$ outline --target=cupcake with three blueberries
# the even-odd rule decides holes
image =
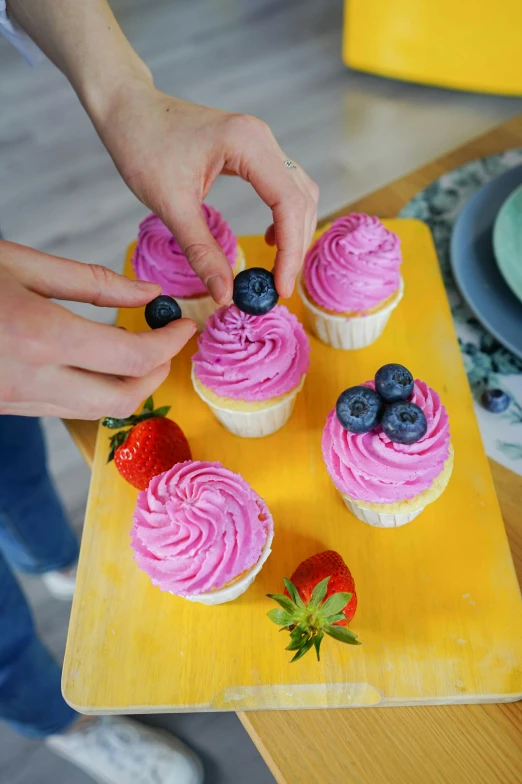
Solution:
[[[292,413],[297,395],[302,388],[309,365],[310,345],[301,323],[286,307],[277,305],[278,298],[272,273],[260,268],[252,268],[239,274],[234,281],[234,305],[219,308],[209,318],[204,330],[198,339],[198,352],[193,356],[192,378],[195,391],[210,408],[219,421],[233,434],[244,437],[259,438],[275,432],[285,425]]]
[[[201,332],[207,317],[218,307],[200,279],[193,270],[175,238],[169,230],[156,215],[150,214],[140,223],[138,236],[132,259],[132,265],[137,278],[159,284],[162,288],[162,293],[175,298],[179,303],[183,316],[194,320]],[[202,208],[210,232],[225,254],[235,274],[244,269],[245,261],[243,252],[229,225],[215,208],[203,203]]]
[[[191,601],[215,606],[236,599],[250,587],[270,554],[274,530],[272,517],[265,503],[242,477],[217,462],[187,461],[176,465],[167,471],[152,478],[146,490],[139,493],[133,520],[131,542],[136,563],[150,578],[154,586]]]
[[[345,390],[340,396],[335,407],[328,415],[322,438],[323,457],[329,474],[349,510],[362,521],[377,527],[398,527],[411,521],[443,493],[449,481],[453,466],[453,449],[451,444],[448,415],[437,393],[424,382],[413,378],[410,372],[402,365],[390,364],[379,369],[374,380]]]
[[[385,228],[378,218],[362,214],[353,213],[348,216],[337,219],[316,241],[307,254],[303,271],[299,283],[299,292],[306,310],[311,330],[324,343],[338,349],[359,349],[369,345],[380,337],[393,311],[403,296],[404,286],[400,271],[402,260],[399,236]]]

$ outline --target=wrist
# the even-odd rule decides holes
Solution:
[[[82,84],[76,86],[76,91],[92,122],[99,132],[105,127],[108,118],[123,95],[128,94],[137,90],[154,88],[152,73],[146,64],[132,51],[132,56],[117,64],[111,71],[109,75],[100,75],[100,78],[85,79]]]

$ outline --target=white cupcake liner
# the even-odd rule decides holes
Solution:
[[[267,538],[260,557],[256,564],[239,580],[223,588],[208,593],[187,597],[183,597],[190,601],[211,606],[217,605],[229,602],[234,600],[247,591],[254,581],[271,553],[271,546],[274,534],[272,531]]]
[[[372,526],[382,528],[393,528],[402,526],[412,521],[421,514],[425,507],[424,506],[410,512],[398,513],[380,513],[374,510],[368,509],[341,493],[341,495],[346,506],[358,519]]]
[[[181,309],[183,317],[191,319],[196,322],[197,326],[199,332],[203,331],[207,318],[220,306],[214,301],[210,295],[198,296],[200,297],[186,298],[175,297]],[[246,262],[242,250],[238,246],[238,260],[236,261],[235,274],[237,274],[245,269]]]
[[[363,316],[345,317],[347,316],[329,314],[314,305],[309,299],[304,288],[302,277],[300,277],[298,283],[298,290],[306,311],[310,328],[315,335],[324,343],[337,349],[350,350],[357,350],[372,344],[380,337],[393,311],[402,299],[404,292],[404,282],[401,277],[399,288],[393,300],[379,311]]]
[[[283,427],[289,419],[293,411],[296,399],[304,384],[305,374],[296,388],[285,396],[284,399],[273,405],[262,409],[249,411],[223,408],[207,398],[196,384],[194,369],[192,369],[192,381],[197,394],[211,409],[216,417],[227,430],[235,435],[245,438],[260,438],[270,435]]]

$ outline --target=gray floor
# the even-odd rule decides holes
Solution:
[[[269,122],[288,155],[302,163],[321,186],[320,210],[323,215],[476,135],[522,110],[522,100],[455,93],[387,81],[347,71],[340,61],[341,0],[235,0],[114,0],[113,6],[127,35],[154,71],[158,87],[189,100],[255,114]],[[48,64],[31,71],[5,42],[0,41],[0,223],[6,237],[60,255],[120,268],[123,250],[146,211],[125,188],[65,80]],[[274,781],[234,715],[151,716],[147,722],[172,728],[202,754],[207,766],[207,782],[214,784],[267,784]],[[22,739],[0,726],[0,781],[12,784],[86,784],[91,779],[49,753],[43,745]],[[47,421],[52,470],[76,526],[81,527],[89,474],[60,422]],[[214,189],[209,200],[222,210],[236,232],[263,232],[268,222],[267,210],[246,185],[224,178]],[[35,581],[23,580],[44,638],[57,657],[63,654],[69,607],[47,597]],[[110,321],[114,314],[79,308],[92,317]]]

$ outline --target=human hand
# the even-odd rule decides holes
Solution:
[[[197,330],[193,321],[182,319],[158,330],[140,333],[133,333],[87,320],[50,301],[50,297],[112,307],[142,307],[161,292],[155,284],[132,281],[105,268],[58,258],[12,243],[0,240],[0,414],[36,416],[50,415],[68,418],[97,419],[103,415],[126,417],[164,381],[169,372],[171,359]]]
[[[202,215],[201,206],[218,174],[235,174],[249,182],[273,212],[273,223],[266,232],[266,242],[277,247],[274,271],[276,286],[281,297],[289,297],[316,227],[318,188],[302,169],[285,167],[286,157],[266,124],[252,116],[236,114],[188,103],[159,92],[148,80],[129,80],[112,94],[109,106],[88,109],[95,126],[122,176],[135,195],[159,217],[173,233],[193,268],[218,303],[227,305],[232,297],[233,275],[225,256],[210,233]]]
[[[9,0],[9,12],[68,78],[79,96],[122,176],[139,199],[161,218],[175,236],[191,264],[218,303],[227,305],[232,295],[232,274],[229,263],[208,230],[202,215],[201,204],[220,173],[237,175],[249,182],[273,212],[273,223],[266,232],[267,243],[276,245],[275,278],[279,295],[289,297],[316,225],[318,188],[302,169],[284,167],[288,156],[281,150],[268,126],[252,116],[231,113],[192,104],[169,96],[155,89],[150,71],[129,44],[105,0],[94,0],[79,4],[73,0]]]

